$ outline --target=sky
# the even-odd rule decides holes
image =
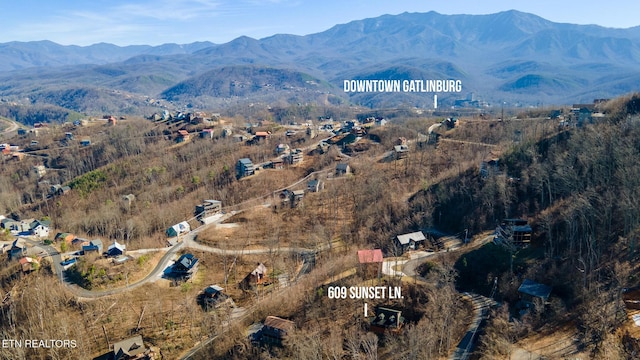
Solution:
[[[26,0],[14,1],[2,0],[0,42],[49,40],[64,45],[77,45],[84,46],[104,42],[119,45],[158,45],[166,43],[188,44],[197,41],[210,41],[214,43],[225,43],[243,35],[258,39],[277,34],[305,35],[324,31],[337,24],[388,14],[435,11],[442,14],[489,14],[513,9],[534,14],[555,22],[581,24],[595,24],[607,27],[626,28],[640,25],[640,0],[610,0],[605,2],[589,0],[527,0],[438,0],[204,0]]]

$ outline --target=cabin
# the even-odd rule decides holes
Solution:
[[[194,214],[199,221],[203,218],[220,213],[222,209],[221,201],[217,200],[204,200],[202,204],[196,205],[195,209]]]
[[[174,264],[171,269],[171,274],[173,277],[187,279],[191,278],[191,276],[197,272],[199,261],[193,254],[188,253],[180,256],[180,257]]]
[[[371,250],[358,250],[357,254],[359,265],[359,269],[362,274],[365,278],[368,275],[380,276],[381,270],[382,270],[383,256],[381,249],[373,249]]]
[[[531,241],[532,229],[527,220],[519,219],[506,219],[496,228],[495,237],[500,240],[505,241],[511,246],[520,247],[525,247],[529,245]]]
[[[312,192],[317,192],[321,191],[324,187],[324,183],[317,179],[312,179],[307,182],[307,191]]]
[[[123,340],[113,344],[113,360],[119,360],[142,359],[147,358],[144,354],[148,352],[145,346],[141,334],[133,337]]]
[[[264,325],[262,329],[261,342],[265,344],[269,344],[278,346],[282,346],[288,335],[292,333],[295,328],[295,323],[289,320],[274,316],[267,316],[264,322]]]
[[[191,231],[190,226],[187,221],[182,222],[174,225],[167,229],[166,232],[167,237],[175,237],[182,234],[187,233]]]
[[[43,165],[35,165],[37,166],[33,166],[33,171],[39,179],[45,176],[46,174],[46,167]]]
[[[290,152],[285,158],[285,160],[288,164],[293,165],[301,163],[303,160],[303,153],[301,149],[297,149],[290,151]]]
[[[521,301],[515,306],[519,310],[519,314],[522,315],[526,314],[529,310],[534,309],[541,311],[544,309],[544,304],[546,304],[552,290],[550,286],[538,283],[529,279],[525,279],[518,289],[518,293],[520,294]],[[539,308],[535,309],[537,305]]]
[[[40,265],[40,261],[37,259],[30,257],[24,257],[19,260],[20,267],[21,266],[22,273],[30,273],[30,272],[38,270]]]
[[[189,133],[185,130],[179,130],[176,138],[176,142],[179,143],[186,142],[190,140],[191,138]]]
[[[229,299],[229,296],[224,293],[224,288],[217,285],[210,285],[209,287],[205,288],[201,296],[201,303],[205,310],[209,310],[217,307],[221,305]]]
[[[404,319],[402,316],[402,311],[384,307],[377,307],[375,310],[375,317],[372,318],[370,325],[370,330],[377,334],[383,334],[387,332],[399,333],[404,325]]]
[[[279,170],[284,168],[284,160],[281,158],[278,158],[274,159],[265,165],[265,167],[268,167],[274,169]]]
[[[19,259],[27,255],[27,247],[25,241],[20,239],[15,239],[11,245],[11,247],[8,252],[9,258],[13,260]]]
[[[399,235],[395,239],[395,245],[399,247],[403,253],[405,250],[415,250],[418,246],[423,245],[426,239],[425,235],[420,231]]]
[[[249,158],[243,158],[238,160],[236,167],[237,177],[238,179],[244,177],[249,176],[254,174],[255,172],[254,164],[252,162]]]
[[[89,242],[89,243],[82,246],[82,250],[85,255],[94,252],[100,255],[101,254],[103,253],[103,245],[101,240],[99,239],[94,239]]]
[[[518,289],[522,299],[525,301],[531,302],[535,299],[539,299],[546,303],[550,295],[552,288],[546,285],[538,283],[529,279],[525,279]]]
[[[398,160],[407,158],[409,153],[409,149],[407,145],[403,144],[399,145],[395,145],[394,148],[395,159]]]
[[[254,140],[255,140],[259,142],[262,141],[267,141],[272,133],[265,131],[258,131],[255,133]]]
[[[200,133],[200,138],[211,139],[213,139],[214,135],[213,137],[214,132],[213,129],[206,128],[208,129],[203,129]]]
[[[338,176],[347,175],[351,173],[351,169],[348,163],[340,163],[338,164],[337,164],[335,173],[337,177]]]
[[[126,250],[126,246],[123,244],[121,244],[114,240],[113,244],[108,247],[107,252],[107,256],[112,257],[119,257],[125,254]]]
[[[278,155],[283,154],[289,151],[290,149],[289,145],[281,143],[277,145],[275,149],[275,154]]]
[[[74,235],[70,233],[59,233],[55,235],[54,241],[63,241],[68,244],[70,245],[73,240],[74,238],[75,240],[75,235]]]
[[[239,287],[243,290],[249,290],[253,288],[258,285],[267,285],[271,282],[267,275],[267,268],[263,263],[259,263],[256,268],[252,271],[239,283]]]

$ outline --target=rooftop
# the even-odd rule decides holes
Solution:
[[[542,298],[545,302],[550,295],[552,288],[549,286],[535,282],[529,279],[525,279],[519,288],[518,292],[535,297]]]
[[[357,254],[358,254],[359,263],[379,263],[383,262],[383,255],[381,249],[373,249],[371,250],[358,250]]]
[[[417,242],[426,240],[425,236],[424,235],[421,231],[417,231],[419,232],[415,232],[396,236],[398,240],[402,245],[406,245],[408,244],[412,241]]]

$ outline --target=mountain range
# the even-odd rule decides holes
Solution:
[[[319,33],[303,36],[281,34],[261,39],[241,37],[224,44],[201,42],[183,45],[169,44],[158,46],[119,46],[103,43],[84,47],[59,45],[49,41],[0,43],[0,99],[55,105],[83,112],[150,112],[142,99],[148,97],[173,102],[176,106],[188,104],[199,107],[223,107],[230,102],[247,101],[349,102],[372,107],[406,105],[426,107],[431,105],[432,98],[419,93],[344,93],[342,82],[349,79],[458,79],[464,83],[461,94],[443,94],[441,102],[448,105],[470,93],[489,103],[532,104],[561,104],[585,102],[636,91],[640,78],[640,27],[614,29],[597,26],[555,23],[534,15],[513,10],[489,15],[443,15],[435,12],[388,15],[341,24]]]

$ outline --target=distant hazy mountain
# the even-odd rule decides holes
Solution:
[[[0,71],[7,71],[23,69],[31,67],[56,67],[69,65],[92,64],[104,64],[122,61],[137,55],[158,55],[189,54],[215,44],[208,42],[198,42],[184,45],[172,44],[166,44],[158,46],[141,45],[121,47],[115,45],[103,43],[83,47],[77,46],[63,46],[50,41],[38,41],[34,42],[12,42],[0,44]]]
[[[119,47],[107,44],[99,44],[86,47],[62,46],[50,42],[16,43],[0,44],[0,91],[0,97],[51,99],[66,89],[92,89],[92,98],[101,94],[96,87],[167,99],[183,104],[197,99],[198,106],[219,106],[221,98],[246,98],[248,102],[263,99],[274,100],[281,91],[283,99],[314,99],[302,93],[327,92],[357,103],[373,106],[392,106],[400,103],[427,107],[431,98],[425,94],[345,93],[341,89],[344,79],[459,79],[463,81],[463,93],[442,95],[442,104],[452,104],[455,98],[464,98],[470,91],[488,102],[555,103],[584,102],[637,90],[640,76],[640,28],[614,29],[604,27],[554,23],[537,16],[516,11],[507,11],[489,15],[444,15],[433,12],[388,15],[337,25],[323,32],[306,36],[276,35],[258,40],[243,36],[224,44],[200,43],[177,45]],[[80,106],[68,101],[67,106]]]

